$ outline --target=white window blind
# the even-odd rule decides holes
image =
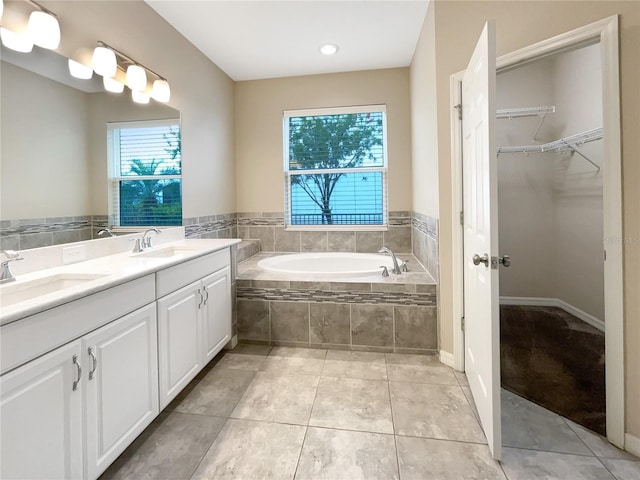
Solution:
[[[109,194],[110,215],[116,226],[161,226],[182,224],[181,178],[181,136],[179,120],[155,120],[149,121],[108,124]]]
[[[386,143],[386,110],[384,106],[366,106],[308,110],[284,111],[284,160],[286,212],[287,227],[322,228],[343,228],[387,226],[387,166]]]

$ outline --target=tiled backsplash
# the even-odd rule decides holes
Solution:
[[[4,220],[0,221],[0,249],[22,250],[57,245],[66,243],[90,240],[96,237],[97,230],[108,226],[108,216],[94,216],[60,217],[49,218]]]
[[[439,259],[438,255],[439,241],[438,221],[436,218],[421,214],[417,212],[413,212],[412,217],[412,253],[439,284]]]
[[[183,225],[185,226],[186,238],[200,238],[207,239],[224,238],[238,238],[237,221],[237,214],[232,213],[230,214],[225,214],[197,217],[183,218]]]
[[[266,212],[238,213],[238,235],[243,239],[259,239],[261,243],[261,250],[265,252],[320,252],[333,251],[370,253],[378,251],[382,246],[386,246],[395,252],[411,253],[411,212],[399,211],[389,213],[389,227],[387,231],[371,231],[351,230],[329,231],[285,231],[283,212]]]

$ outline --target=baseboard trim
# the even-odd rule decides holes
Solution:
[[[587,313],[568,303],[558,298],[534,297],[516,297],[500,296],[500,305],[521,305],[544,306],[551,306],[560,308],[580,319],[586,323],[603,332],[605,331],[605,323],[596,317]]]
[[[441,350],[439,352],[440,362],[452,368],[454,368],[455,362],[454,355],[448,352]]]
[[[640,457],[640,437],[635,436],[629,433],[625,433],[625,450],[632,454]]]
[[[223,348],[226,350],[231,350],[235,348],[238,344],[238,339],[237,335],[234,335],[227,343]]]

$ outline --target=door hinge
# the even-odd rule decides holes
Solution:
[[[460,219],[460,224],[463,225],[464,225],[464,212],[462,211],[461,210],[459,215]]]
[[[461,317],[461,330],[464,331],[465,331],[465,317],[463,317],[465,316]]]
[[[458,114],[458,119],[461,120],[462,120],[462,104],[458,104],[453,107],[457,110]]]
[[[603,252],[603,260],[606,261],[607,259],[607,253],[605,249]]]

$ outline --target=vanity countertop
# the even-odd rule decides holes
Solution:
[[[104,256],[81,262],[41,270],[16,276],[16,281],[0,285],[0,325],[4,325],[52,308],[113,287],[175,265],[231,246],[240,242],[240,239],[184,239],[158,245],[139,253],[127,252]]]

